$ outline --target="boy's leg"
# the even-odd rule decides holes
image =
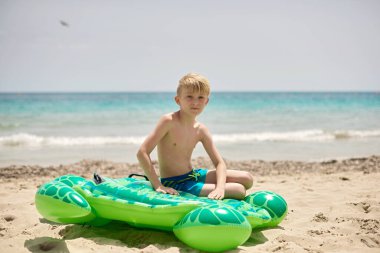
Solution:
[[[246,194],[246,190],[244,186],[242,184],[238,183],[226,183],[225,188],[225,194],[224,198],[240,199],[244,199]],[[200,192],[199,196],[206,197],[207,197],[209,193],[210,193],[215,189],[216,185],[217,184],[213,184],[205,183],[202,188],[201,192]]]
[[[226,193],[227,191],[227,184],[230,183],[236,183],[240,184],[244,186],[245,190],[247,190],[252,187],[253,183],[253,179],[252,175],[248,172],[243,171],[231,170],[227,170],[226,173]],[[216,170],[209,170],[207,173],[206,177],[205,184],[216,184]],[[233,186],[232,189],[234,188]]]

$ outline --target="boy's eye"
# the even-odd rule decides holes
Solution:
[[[187,98],[193,98],[193,96],[189,95],[188,94]]]

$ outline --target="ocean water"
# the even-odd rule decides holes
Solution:
[[[275,160],[298,160],[309,161],[375,155],[380,155],[380,93],[374,92],[345,93],[257,92],[216,92],[211,95],[209,104],[198,120],[207,125],[222,156],[230,160],[247,160],[252,159]],[[0,165],[17,164],[56,164],[76,162],[82,159],[102,159],[123,162],[136,162],[135,153],[144,139],[153,129],[159,118],[163,114],[178,110],[178,106],[174,102],[174,93],[6,93],[0,93]],[[194,151],[194,156],[207,156],[199,144]],[[154,151],[152,158],[157,158]]]

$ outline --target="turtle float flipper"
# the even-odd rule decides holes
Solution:
[[[288,211],[288,207],[287,203],[283,197],[273,192],[269,191],[259,191],[247,196],[244,201],[252,205],[252,206],[264,209],[270,214],[271,218],[270,222],[263,224],[257,224],[256,228],[257,227],[276,227],[286,216]]]
[[[91,207],[87,201],[70,186],[72,186],[82,180],[87,181],[80,177],[67,175],[56,179],[41,186],[38,190],[35,196],[35,200],[36,208],[43,217],[51,221],[61,223],[86,223],[96,218],[92,211]]]
[[[221,203],[202,207],[195,209],[190,212],[185,216],[174,226],[173,231],[177,238],[178,238],[186,244],[196,249],[209,252],[219,252],[233,249],[244,243],[250,237],[252,228],[249,222],[244,215],[227,205],[222,204]]]

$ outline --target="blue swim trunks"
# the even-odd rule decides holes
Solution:
[[[170,187],[175,189],[181,191],[187,192],[197,196],[199,196],[200,193],[202,189],[206,179],[206,175],[208,170],[199,168],[201,169],[194,169],[191,171],[183,175],[165,178],[161,178],[161,183],[166,187]]]

